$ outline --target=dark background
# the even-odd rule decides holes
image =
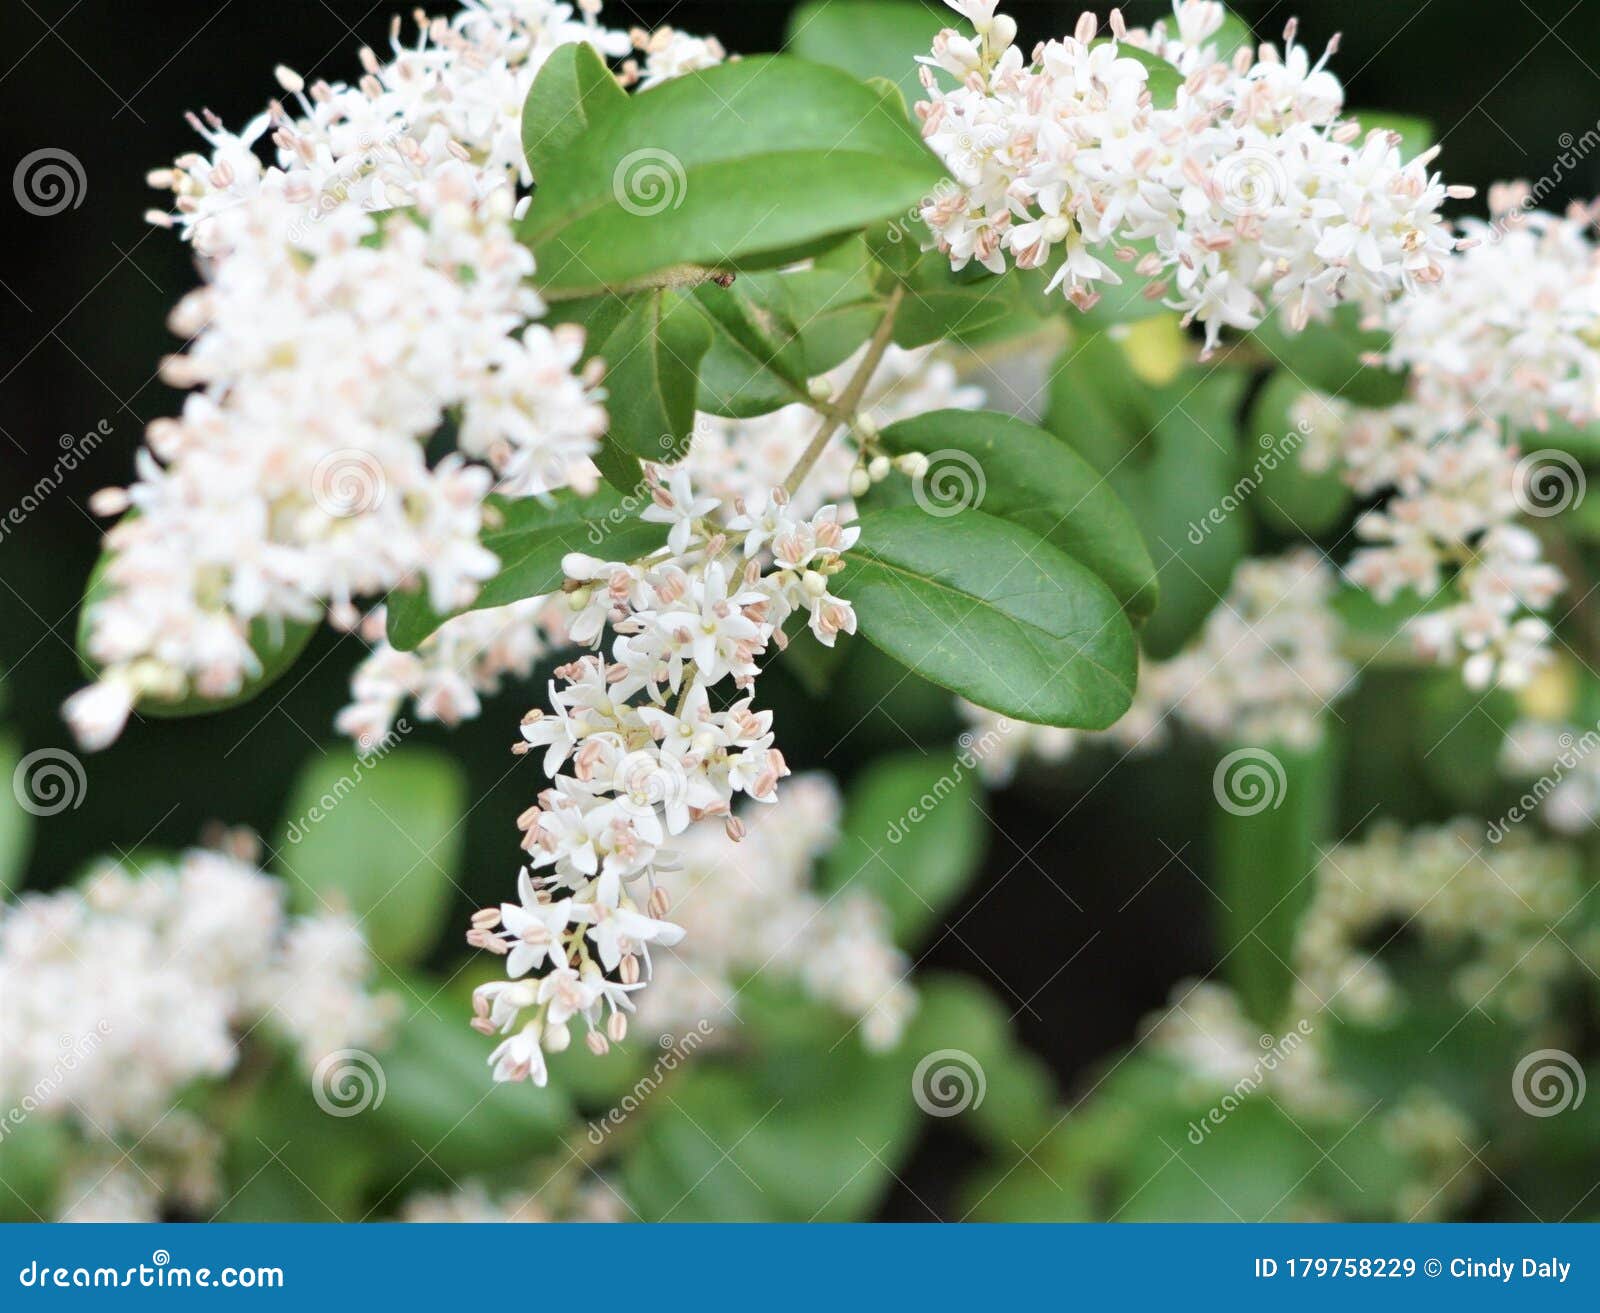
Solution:
[[[236,128],[276,92],[270,70],[281,61],[310,77],[349,78],[360,42],[382,46],[395,0],[164,0],[157,4],[7,0],[0,105],[6,174],[38,147],[64,148],[82,161],[88,184],[82,205],[52,218],[33,217],[0,195],[8,222],[0,300],[0,509],[12,506],[55,461],[64,439],[106,422],[114,432],[29,521],[0,540],[0,664],[9,672],[11,715],[28,750],[68,742],[57,708],[80,681],[72,648],[81,586],[97,552],[98,526],[84,507],[94,488],[126,482],[144,424],[179,405],[154,372],[171,342],[163,318],[195,276],[182,244],[143,223],[146,172],[196,144],[181,114],[208,105]],[[1201,779],[1211,766],[1203,752],[1181,749],[1155,763],[1121,765],[1102,752],[990,799],[993,831],[987,868],[926,961],[977,975],[1016,1012],[1020,1033],[1054,1064],[1067,1090],[1090,1063],[1131,1039],[1137,1018],[1163,1000],[1174,981],[1213,965]],[[1437,125],[1447,178],[1483,186],[1497,178],[1547,176],[1563,148],[1600,118],[1600,4],[1478,0],[1340,4],[1304,0],[1234,6],[1267,39],[1296,11],[1312,50],[1343,31],[1334,69],[1347,85],[1349,105],[1423,116]],[[86,760],[89,783],[83,806],[37,823],[28,887],[49,889],[113,847],[185,845],[211,817],[272,832],[293,773],[336,740],[331,727],[360,644],[324,632],[291,675],[256,702],[222,716],[178,722],[135,721],[115,748]],[[859,657],[837,697],[815,703],[777,677],[763,684],[792,764],[849,775],[875,753],[950,741],[948,699],[912,692],[874,709],[883,671]],[[432,726],[412,738],[442,744],[472,771],[466,872],[473,895],[496,898],[515,868],[513,819],[539,787],[531,764],[509,774],[504,749],[531,694],[518,688],[489,703],[481,720],[449,735]],[[671,24],[718,35],[731,52],[777,48],[790,4],[606,4],[610,26]],[[924,1217],[917,1195],[939,1204],[965,1148],[941,1127],[886,1215]],[[1070,30],[1079,5],[1013,2],[1025,44]],[[1553,194],[1563,200],[1600,191],[1600,154],[1569,169]],[[1345,825],[1356,825],[1372,785],[1349,763]],[[1166,5],[1127,4],[1130,22],[1151,21]]]

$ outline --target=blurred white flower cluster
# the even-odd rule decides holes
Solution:
[[[1315,550],[1298,549],[1274,558],[1253,558],[1239,563],[1229,588],[1191,644],[1169,661],[1143,661],[1133,705],[1112,729],[1099,733],[1026,725],[962,702],[964,716],[983,731],[992,731],[996,747],[981,760],[985,776],[993,783],[1007,783],[1024,757],[1051,762],[1065,761],[1082,742],[1106,742],[1129,754],[1153,751],[1166,743],[1171,720],[1219,741],[1308,747],[1320,740],[1323,712],[1351,685],[1355,670],[1339,651],[1342,626],[1330,603],[1337,578]]]
[[[365,749],[382,741],[409,697],[419,718],[453,725],[479,715],[480,696],[494,693],[505,675],[526,677],[537,660],[568,645],[570,611],[564,598],[529,598],[513,605],[470,612],[449,620],[412,651],[401,652],[384,641],[384,608],[377,608],[362,625],[372,651],[352,675],[352,702],[339,714],[338,727]],[[818,421],[814,408],[796,403],[758,417],[734,420],[702,413],[697,417],[691,447],[682,467],[703,493],[730,504],[741,498],[753,504],[783,482],[815,432]],[[952,365],[925,349],[905,350],[890,346],[857,410],[870,429],[941,408],[978,408],[984,401],[982,390],[961,384]],[[795,496],[790,509],[807,514],[828,503],[837,503],[850,518],[850,485],[861,457],[846,443],[834,443],[824,451]],[[821,379],[835,391],[853,374],[860,352]]]
[[[1097,301],[1101,284],[1122,282],[1111,260],[1129,265],[1148,284],[1146,292],[1204,325],[1208,349],[1226,327],[1250,330],[1277,306],[1295,327],[1347,300],[1370,306],[1439,279],[1454,241],[1438,212],[1446,196],[1471,195],[1470,188],[1447,188],[1429,168],[1434,151],[1404,162],[1397,134],[1341,119],[1344,93],[1338,80],[1296,43],[1291,22],[1281,52],[1270,43],[1222,57],[1224,6],[1204,0],[1174,0],[1175,28],[1128,29],[1113,10],[1110,39],[1096,41],[1096,18],[1084,13],[1073,35],[1041,44],[1029,60],[1014,44],[1018,26],[990,0],[946,0],[974,26],[976,40],[949,28],[939,35],[922,74],[928,98],[917,106],[925,138],[959,185],[929,198],[921,215],[957,270],[974,259],[994,272],[1056,265],[1050,283],[1085,310]],[[1163,60],[1182,76],[1172,105],[1157,104],[1148,82]],[[953,89],[941,89],[935,69],[956,80]]]
[[[414,1223],[465,1223],[620,1222],[628,1220],[626,1202],[602,1179],[578,1184],[567,1207],[556,1212],[539,1198],[545,1191],[492,1195],[482,1182],[469,1180],[450,1190],[416,1193],[402,1204],[399,1221]]]
[[[89,609],[88,651],[102,671],[65,709],[80,742],[93,749],[116,738],[137,698],[229,697],[261,668],[256,645],[278,641],[287,622],[356,623],[355,599],[397,587],[425,587],[436,610],[465,605],[498,563],[478,542],[483,498],[493,484],[515,496],[594,479],[589,457],[606,423],[596,364],[579,371],[582,331],[534,323],[544,308],[528,280],[534,261],[511,231],[521,186],[531,181],[520,141],[521,107],[537,70],[559,44],[586,41],[608,56],[624,56],[636,41],[597,23],[598,0],[471,0],[450,20],[417,14],[418,34],[408,45],[396,18],[386,59],[364,47],[359,81],[332,84],[277,70],[284,97],[235,133],[209,113],[191,120],[208,147],[151,176],[175,201],[151,221],[179,229],[199,256],[205,283],[179,303],[170,322],[187,347],[162,367],[169,384],[193,389],[180,416],[151,424],[133,487],[99,493],[95,510],[124,516],[108,535],[109,560]],[[721,52],[671,33],[645,41],[646,64],[625,76],[649,81],[712,61]],[[430,465],[426,445],[450,416],[456,449]]]
[[[837,841],[840,806],[837,790],[825,774],[795,776],[784,788],[784,806],[752,813],[738,843],[711,825],[691,829],[677,845],[675,918],[687,932],[682,946],[657,961],[654,988],[641,996],[638,1025],[658,1035],[686,1033],[706,1021],[715,1027],[713,1036],[738,1023],[737,999],[746,980],[759,973],[763,978],[797,982],[808,995],[860,1020],[863,1042],[876,1051],[894,1047],[916,1006],[916,995],[908,982],[911,964],[892,942],[883,906],[869,894],[844,890],[824,899],[810,885],[814,863]]]
[[[24,897],[0,912],[0,1105],[73,1125],[86,1142],[89,1183],[109,1173],[120,1142],[138,1143],[137,1169],[124,1172],[126,1192],[150,1196],[149,1208],[125,1209],[109,1196],[82,1202],[89,1215],[154,1216],[158,1186],[189,1202],[202,1202],[214,1192],[218,1147],[198,1113],[179,1104],[198,1082],[222,1080],[236,1069],[245,1035],[271,1036],[292,1045],[306,1070],[337,1049],[381,1044],[393,1015],[393,998],[371,992],[374,961],[357,925],[344,915],[290,916],[285,912],[283,884],[254,867],[247,837],[229,836],[227,850],[193,849],[171,862],[105,863],[77,889]],[[79,1197],[68,1186],[63,1207]]]
[[[1564,835],[1579,835],[1594,829],[1600,818],[1600,730],[1527,717],[1515,723],[1508,732],[1502,746],[1500,765],[1506,774],[1516,778],[1539,778],[1524,797],[1519,811],[1525,813],[1536,807],[1545,823]]]
[[[518,882],[519,900],[476,915],[469,943],[507,956],[508,979],[475,991],[476,1027],[509,1036],[490,1057],[497,1079],[546,1081],[545,1053],[570,1044],[569,1020],[587,1023],[589,1048],[599,1054],[625,1036],[631,994],[648,983],[650,943],[676,944],[685,931],[663,919],[670,901],[656,874],[677,868],[669,843],[697,821],[719,817],[733,839],[745,829],[731,809],[735,794],[771,803],[788,768],[774,744],[771,713],[753,710],[754,684],[769,645],[785,646],[785,622],[803,614],[814,638],[826,645],[856,628],[854,611],[828,588],[859,531],[841,524],[834,505],[798,517],[781,490],[729,507],[696,493],[686,472],[678,471],[668,486],[652,483],[653,501],[642,517],[669,525],[667,545],[640,562],[611,562],[572,552],[564,560],[572,642],[597,649],[612,630],[611,660],[592,654],[557,670],[548,711],[534,710],[523,720],[523,750],[543,749],[542,770],[553,782],[519,820],[529,861]],[[712,691],[731,680],[738,698],[719,709]]]
[[[1303,1008],[1333,1007],[1341,1016],[1385,1020],[1397,1005],[1397,987],[1378,957],[1401,925],[1431,948],[1460,955],[1450,975],[1457,1002],[1463,1010],[1477,1008],[1526,1024],[1543,1018],[1554,990],[1581,960],[1574,953],[1594,954],[1572,914],[1582,900],[1581,863],[1574,850],[1511,833],[1498,847],[1483,844],[1481,826],[1465,822],[1409,832],[1390,822],[1375,827],[1363,839],[1338,845],[1324,856],[1312,901],[1301,916],[1294,961]],[[1371,944],[1373,933],[1391,927],[1383,941]]]
[[[1357,532],[1374,545],[1356,553],[1347,572],[1384,602],[1409,589],[1428,599],[1448,585],[1450,602],[1415,619],[1410,630],[1419,649],[1432,660],[1463,663],[1463,676],[1472,687],[1522,686],[1548,657],[1549,625],[1539,617],[1565,585],[1560,571],[1542,559],[1539,541],[1517,518],[1558,514],[1584,495],[1579,463],[1557,451],[1537,450],[1550,423],[1584,424],[1595,414],[1600,395],[1600,262],[1588,230],[1593,216],[1579,206],[1564,217],[1526,209],[1526,188],[1509,185],[1491,189],[1492,222],[1464,221],[1462,247],[1438,288],[1390,307],[1383,326],[1393,335],[1384,358],[1393,369],[1410,369],[1407,396],[1389,409],[1362,409],[1334,400],[1331,443],[1347,481],[1365,496],[1388,492],[1388,501],[1362,518]]]

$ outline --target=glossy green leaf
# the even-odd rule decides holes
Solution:
[[[481,534],[481,542],[501,560],[501,570],[483,585],[469,610],[503,606],[516,601],[557,591],[563,583],[562,559],[568,552],[581,552],[616,560],[634,560],[665,544],[666,527],[637,518],[649,501],[640,481],[629,496],[604,486],[587,498],[565,489],[544,498],[490,498],[494,523]],[[411,651],[448,618],[432,611],[423,592],[390,593],[387,604],[389,641],[399,650]]]
[[[401,749],[363,759],[344,749],[316,759],[298,778],[287,800],[275,849],[275,865],[291,886],[291,903],[297,910],[314,913],[340,907],[353,914],[380,961],[394,965],[415,960],[437,939],[454,893],[464,835],[461,824],[466,803],[465,781],[453,759],[422,749]]]
[[[596,120],[627,109],[627,95],[594,48],[587,43],[574,41],[551,52],[535,78],[524,103],[521,122],[524,154],[537,182],[543,178],[563,155]]]
[[[793,10],[788,23],[785,47],[790,53],[812,61],[837,67],[860,79],[880,77],[894,80],[909,101],[922,98],[916,57],[930,53],[935,35],[948,26],[970,32],[970,27],[957,13],[908,0],[811,0]]]
[[[1088,569],[1030,531],[971,509],[940,517],[913,507],[864,514],[861,536],[836,589],[855,604],[861,635],[916,673],[981,705],[1031,723],[1102,729],[1115,722],[1131,703],[1136,671],[1135,643],[1129,622],[1110,590]]]
[[[549,293],[568,297],[636,287],[678,270],[774,267],[864,226],[913,208],[942,177],[942,169],[891,99],[841,72],[780,55],[736,61],[677,78],[631,97],[626,111],[592,122],[550,166],[518,230],[538,258],[538,284]]]
[[[609,418],[606,442],[642,460],[675,464],[687,453],[693,430],[697,398],[699,363],[712,346],[712,329],[693,301],[656,289],[631,297],[628,312],[593,352],[604,360]]]
[[[712,341],[699,369],[699,410],[736,419],[768,413],[786,405],[807,400],[808,371],[803,342],[788,312],[785,279],[779,275],[762,282],[750,277],[739,278],[730,288],[707,282],[694,290],[691,300],[712,329]]]
[[[1354,305],[1341,306],[1327,322],[1311,322],[1298,332],[1289,331],[1283,323],[1283,311],[1271,315],[1252,335],[1271,360],[1307,387],[1365,406],[1380,407],[1395,404],[1405,393],[1406,376],[1379,365],[1367,364],[1364,356],[1385,350],[1389,338],[1383,331],[1361,328],[1361,312]]]
[[[888,910],[896,940],[910,950],[922,945],[936,921],[970,882],[983,849],[984,825],[976,779],[978,761],[969,750],[959,755],[909,753],[876,760],[865,772],[851,781],[840,838],[824,860],[818,883],[824,892],[868,893]]]
[[[1149,616],[1157,601],[1156,571],[1132,515],[1107,482],[1062,439],[1015,418],[995,412],[951,409],[924,414],[886,427],[879,440],[890,453],[920,452],[930,457],[930,469],[919,482],[924,495],[938,501],[946,479],[979,495],[971,507],[1030,530],[1096,572],[1134,617]]]
[[[262,617],[250,623],[250,646],[259,664],[257,673],[247,676],[237,693],[218,698],[206,698],[195,694],[172,700],[147,695],[139,699],[136,709],[138,714],[155,718],[179,718],[228,710],[250,701],[283,676],[299,657],[318,628],[316,624]],[[98,678],[100,668],[89,655],[90,613],[96,602],[108,592],[105,576],[110,557],[103,553],[91,572],[80,607],[77,629],[77,650],[81,668],[91,678]]]

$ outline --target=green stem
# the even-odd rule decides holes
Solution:
[[[892,339],[895,317],[904,295],[904,288],[897,285],[888,298],[883,316],[856,371],[837,401],[822,411],[822,423],[783,484],[784,490],[791,495],[795,493],[840,426],[855,419],[855,412]]]

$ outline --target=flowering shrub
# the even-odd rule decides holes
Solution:
[[[1493,813],[1502,772],[1537,775],[1572,744],[1580,703],[1559,681],[1594,635],[1558,608],[1585,565],[1558,514],[1581,500],[1600,380],[1600,279],[1588,212],[1543,213],[1514,185],[1494,189],[1486,219],[1447,215],[1474,190],[1448,182],[1426,124],[1347,108],[1333,39],[1317,54],[1292,22],[1269,37],[1209,0],[1174,0],[1172,19],[1133,29],[1116,10],[1028,48],[997,0],[805,6],[785,54],[731,57],[713,36],[612,29],[597,0],[464,0],[459,13],[401,23],[338,84],[278,69],[276,98],[242,129],[194,116],[204,146],[150,176],[166,199],[149,217],[193,248],[202,281],[172,312],[181,413],[150,426],[130,484],[94,498],[112,524],[83,602],[79,652],[90,678],[64,708],[82,750],[108,748],[131,723],[235,707],[290,670],[324,618],[364,647],[333,727],[355,743],[297,784],[266,874],[238,835],[179,857],[126,857],[71,891],[23,899],[0,916],[0,1102],[34,1090],[57,1170],[12,1193],[69,1216],[293,1215],[247,1176],[298,1099],[332,1118],[295,1158],[335,1217],[851,1217],[869,1213],[927,1117],[965,1114],[987,1157],[962,1207],[981,1217],[1285,1216],[1450,1216],[1496,1175],[1468,1144],[1527,1112],[1520,1059],[1556,1051],[1581,1103],[1580,1008],[1598,949],[1573,843],[1507,831],[1544,801],[1558,832],[1593,822],[1588,747],[1495,831],[1413,814],[1337,821],[1343,712],[1393,677],[1424,689],[1414,752],[1455,806]],[[989,792],[1039,788],[1099,756],[1140,771],[1172,757],[1210,816],[1222,979],[1187,982],[1068,1110],[1010,1026],[1034,1001],[921,968],[927,945],[980,868]],[[395,742],[415,721],[459,726],[512,684],[531,700],[512,749],[521,810],[499,898],[463,912],[452,837],[475,805],[453,766]],[[903,685],[935,711],[845,786],[789,765],[811,730],[774,714],[767,690],[785,680],[811,690],[841,741]],[[1177,1179],[1173,1139],[1223,1165],[1282,1152],[1237,1200]],[[1523,716],[1509,747],[1459,736],[1488,697]],[[455,911],[472,950],[465,989],[428,953]],[[746,1137],[774,1171],[699,1190]],[[60,1030],[98,1038],[64,1074],[52,1041]],[[1422,1048],[1478,1046],[1455,1083]],[[1320,1151],[1334,1139],[1359,1149],[1368,1187]],[[393,1134],[427,1149],[415,1167],[385,1149]]]

